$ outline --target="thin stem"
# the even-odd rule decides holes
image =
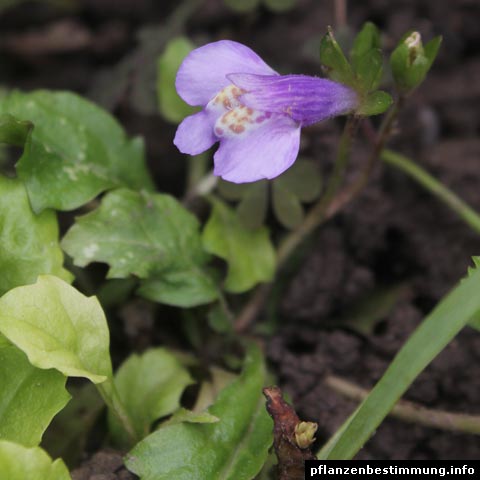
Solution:
[[[140,440],[137,435],[132,421],[120,398],[118,392],[112,379],[108,378],[105,382],[96,385],[99,392],[108,407],[117,418],[128,435],[131,445],[133,445]]]
[[[356,117],[350,116],[347,120],[341,137],[333,171],[328,183],[325,193],[315,205],[311,209],[301,224],[285,238],[283,242],[279,246],[277,259],[278,261],[278,268],[281,267],[295,249],[309,234],[329,217],[326,214],[330,204],[333,200],[343,180],[344,175],[348,162],[350,154],[352,142],[358,123]]]
[[[238,316],[234,319],[234,328],[237,333],[241,333],[247,330],[265,303],[271,290],[271,284],[263,284],[257,287],[247,303],[243,308]]]
[[[428,427],[457,432],[462,432],[480,435],[480,416],[452,413],[448,411],[429,409],[413,402],[401,400],[393,407],[390,413],[391,416],[407,422],[413,423]],[[324,381],[327,386],[336,392],[347,398],[361,402],[369,395],[369,391],[360,387],[353,383],[339,377],[331,375],[327,377]]]
[[[277,257],[277,270],[282,267],[293,252],[305,239],[311,233],[320,225],[338,213],[364,189],[373,171],[379,160],[386,143],[392,132],[397,117],[405,99],[401,96],[385,117],[381,125],[370,156],[365,167],[354,183],[337,193],[338,183],[334,176],[334,187],[327,187],[327,191],[331,188],[335,195],[329,199],[330,194],[321,198],[310,210],[302,223],[283,240],[279,247]],[[255,292],[240,313],[235,322],[235,331],[244,332],[252,323],[263,306],[268,295],[267,286],[261,285]],[[340,143],[335,169],[347,161],[351,145],[352,138],[344,135],[347,130],[353,133],[354,129],[351,123],[347,122],[342,136],[342,140],[350,139],[347,144]]]
[[[408,175],[443,202],[449,207],[475,231],[480,234],[480,215],[476,212],[460,198],[420,166],[405,156],[389,150],[384,150],[381,155],[381,159],[388,164],[397,168]]]
[[[291,233],[286,237],[279,247],[277,255],[277,270],[281,268],[290,255],[301,242],[318,226],[329,217],[325,215],[329,204],[336,193],[343,179],[344,173],[348,162],[350,151],[358,120],[353,117],[349,117],[344,127],[333,171],[325,193],[307,215],[302,223]],[[234,328],[239,333],[245,332],[254,320],[266,301],[271,288],[269,284],[259,285],[234,322]]]
[[[374,141],[373,148],[365,167],[358,177],[356,181],[346,188],[335,197],[329,205],[326,214],[328,218],[332,217],[361,192],[366,186],[371,175],[380,159],[381,154],[393,130],[394,125],[401,107],[403,106],[404,98],[400,97],[392,108],[388,112],[381,125],[377,136]]]

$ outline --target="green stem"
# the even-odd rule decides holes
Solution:
[[[321,202],[325,206],[329,204],[341,185],[345,174],[350,156],[351,145],[358,125],[358,120],[356,117],[350,116],[347,120],[341,136],[333,170],[328,182],[326,189]]]
[[[355,121],[352,117],[346,123],[339,148],[333,174],[327,187],[326,194],[310,209],[303,222],[283,240],[279,247],[277,255],[277,270],[283,266],[293,252],[304,240],[307,236],[323,223],[337,214],[364,189],[377,163],[394,126],[396,119],[404,101],[404,97],[399,97],[395,104],[388,112],[384,118],[377,136],[373,140],[373,148],[365,167],[356,180],[350,185],[339,191],[338,190],[343,174],[342,170],[346,165],[349,155],[355,127]],[[239,333],[244,332],[253,322],[268,296],[270,285],[260,285],[237,317],[235,324],[235,330]]]
[[[346,121],[340,142],[333,171],[328,183],[325,193],[315,205],[311,209],[301,224],[283,240],[279,247],[277,254],[277,271],[285,262],[300,243],[316,228],[324,221],[330,217],[327,214],[328,208],[339,188],[343,179],[345,170],[348,163],[351,147],[357,124],[357,119],[351,116]],[[266,301],[270,292],[271,284],[264,284],[257,287],[257,288],[236,318],[234,324],[235,332],[240,333],[245,332],[254,320]]]
[[[449,207],[475,231],[480,234],[480,215],[476,212],[460,198],[429,173],[416,163],[404,156],[395,152],[388,150],[383,150],[381,157],[382,160],[404,172],[415,180],[426,189],[442,201]]]
[[[279,247],[277,258],[279,269],[298,245],[317,227],[327,219],[326,213],[343,180],[345,171],[349,160],[351,147],[357,124],[357,119],[350,115],[347,120],[341,137],[333,171],[328,183],[324,194],[316,204],[311,209],[301,224],[292,232],[286,237]]]
[[[135,445],[140,439],[137,434],[132,421],[120,397],[113,381],[113,379],[109,378],[105,382],[96,385],[99,392],[108,407],[114,414],[120,422],[129,438],[131,445]]]

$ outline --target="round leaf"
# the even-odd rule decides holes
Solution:
[[[288,190],[297,197],[302,202],[308,203],[313,201],[318,198],[321,192],[322,184],[322,179],[317,167],[312,161],[304,160],[301,159],[296,161],[292,167],[279,177],[273,181],[273,185],[279,185],[283,188]]]
[[[66,377],[54,369],[44,370],[37,368],[30,364],[24,353],[13,345],[0,346],[0,437],[5,440],[14,441],[26,446],[35,446],[39,444],[43,434],[53,418],[67,403],[70,397],[65,388]]]
[[[100,383],[112,376],[109,349],[109,332],[105,317],[100,305],[95,297],[87,298],[70,285],[53,276],[40,276],[35,284],[16,288],[5,294],[0,300],[0,332],[11,342],[23,351],[34,366],[43,369],[55,368],[67,376],[84,377],[95,383]]]
[[[185,37],[178,37],[169,41],[163,54],[159,57],[157,67],[157,94],[160,112],[166,120],[176,124],[188,115],[193,113],[197,110],[185,103],[179,96],[176,91],[175,82],[177,72],[180,65],[189,52],[195,48],[193,43]]]
[[[143,438],[149,433],[151,424],[155,420],[172,413],[180,407],[180,398],[185,388],[193,382],[191,376],[174,355],[162,348],[158,348],[147,351],[140,356],[135,354],[131,355],[120,367],[115,375],[114,382],[117,392],[131,419],[135,428],[138,438]],[[124,431],[116,416],[109,412],[109,426],[114,440],[119,444],[129,444],[124,435]]]
[[[0,440],[0,474],[2,479],[9,480],[71,480],[71,477],[66,466],[60,458],[52,462],[52,460],[45,451],[38,447],[28,448],[18,444],[4,440]]]
[[[38,212],[46,208],[54,208],[60,210],[70,210],[85,204],[103,191],[118,186],[128,186],[134,188],[152,188],[152,183],[145,167],[143,142],[139,139],[129,140],[116,120],[108,113],[92,103],[72,93],[61,92],[37,91],[30,93],[14,92],[0,100],[0,114],[10,114],[21,120],[31,121],[35,126],[28,136],[23,154],[17,165],[18,175],[25,183],[34,211]]]
[[[32,128],[32,124],[27,121],[20,121],[11,115],[6,114],[0,116],[0,143],[5,143],[9,145],[13,145],[23,147],[25,143],[28,134]]]
[[[259,282],[266,282],[272,280],[275,270],[275,251],[269,239],[268,230],[264,227],[253,230],[247,229],[233,210],[219,200],[212,200],[213,208],[211,215],[203,231],[203,245],[206,250],[224,259],[228,264],[228,271],[224,286],[227,291],[234,293],[240,293],[250,289]]]
[[[125,278],[133,274],[145,280],[139,291],[141,295],[154,300],[180,306],[191,306],[209,302],[218,296],[213,279],[202,269],[209,257],[202,247],[198,220],[175,199],[171,195],[140,193],[121,188],[105,195],[99,208],[92,212],[79,218],[63,239],[62,246],[69,255],[73,257],[75,265],[84,266],[94,261],[108,263],[110,267],[108,274],[108,278]]]
[[[0,190],[2,194],[0,198],[0,269],[2,273],[0,277],[0,295],[15,287],[35,282],[38,274],[54,274],[69,282],[73,279],[71,274],[63,268],[63,255],[58,242],[58,224],[54,211],[44,211],[40,215],[36,215],[32,212],[24,186],[19,179],[9,179],[0,176]]]
[[[302,206],[297,196],[287,189],[278,184],[274,184],[273,189],[273,207],[276,217],[285,228],[292,229],[299,225],[303,219],[304,213]]]
[[[249,185],[249,188],[243,197],[237,208],[238,215],[242,222],[247,228],[254,229],[262,226],[265,220],[268,204],[268,185],[266,181],[260,181]]]

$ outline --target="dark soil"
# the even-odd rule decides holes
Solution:
[[[281,320],[279,330],[266,342],[268,359],[281,387],[289,393],[301,418],[320,422],[320,440],[325,440],[357,405],[328,389],[321,380],[331,372],[368,389],[373,386],[408,336],[443,295],[465,275],[471,256],[480,253],[480,238],[443,205],[401,173],[386,167],[379,169],[366,191],[316,235],[309,252],[289,279],[278,308]],[[163,47],[165,21],[179,2],[146,0],[78,0],[80,10],[68,14],[43,5],[23,5],[0,16],[3,83],[21,88],[65,88],[90,96],[115,112],[130,133],[145,135],[150,164],[160,190],[180,194],[186,160],[171,145],[175,128],[155,114],[155,98],[149,71]],[[474,0],[368,0],[350,3],[349,22],[353,32],[370,19],[383,29],[386,48],[391,49],[405,31],[415,27],[427,39],[440,33],[445,37],[439,57],[425,84],[409,99],[391,146],[417,160],[480,211],[480,28],[480,2]],[[225,37],[249,44],[278,71],[319,74],[318,42],[327,24],[334,24],[332,1],[299,0],[296,10],[278,16],[264,9],[245,15],[236,15],[228,11],[220,0],[205,0],[204,5],[189,21],[185,30],[199,44]],[[480,415],[480,334],[466,328],[413,384],[405,398],[433,408]],[[480,438],[431,429],[387,419],[357,458],[392,459],[480,459]],[[302,155],[314,159],[328,172],[341,126],[333,121],[307,128],[302,137]],[[128,478],[108,454],[102,453],[73,475],[76,480]],[[361,328],[350,321],[364,298],[378,298],[387,291],[393,299],[387,308],[373,315]],[[366,146],[360,139],[352,163],[357,168],[365,159]],[[51,28],[60,25],[60,37],[52,36]],[[114,339],[125,333],[113,331]]]

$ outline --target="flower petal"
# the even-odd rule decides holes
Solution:
[[[275,71],[268,66],[258,55],[249,48],[239,43],[232,41],[223,40],[205,45],[194,50],[185,58],[177,73],[176,88],[179,95],[190,105],[206,105],[213,96],[231,83],[225,78],[229,73],[242,72],[263,75],[276,75]]]
[[[308,125],[338,115],[346,113],[354,109],[358,104],[357,94],[351,89],[341,84],[325,79],[301,75],[267,76],[247,73],[234,73],[227,76],[234,84],[247,92],[240,96],[240,101],[247,106],[255,109],[287,114],[294,120],[304,125]]]
[[[285,115],[274,115],[253,129],[249,129],[238,135],[230,135],[221,139],[220,146],[214,156],[215,167],[214,174],[230,182],[239,183],[253,182],[264,178],[271,179],[281,174],[292,165],[298,154],[300,139],[300,126]]]
[[[213,132],[214,125],[216,120],[217,114],[202,110],[202,111],[187,117],[178,126],[174,140],[174,143],[181,152],[186,154],[195,155],[199,154],[207,150],[218,140]]]

